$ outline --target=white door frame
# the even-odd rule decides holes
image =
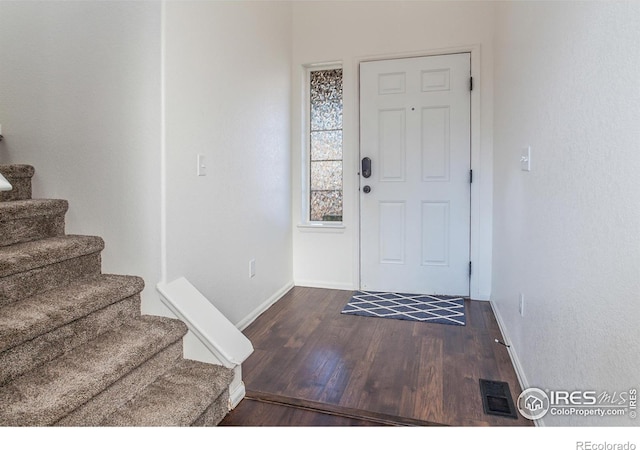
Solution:
[[[471,299],[489,300],[480,291],[480,281],[479,274],[481,267],[479,256],[480,236],[480,185],[479,181],[482,177],[480,159],[481,137],[480,119],[481,115],[481,105],[480,86],[482,81],[480,74],[481,61],[480,56],[480,44],[467,46],[405,53],[386,54],[354,58],[354,63],[357,94],[355,100],[357,104],[355,109],[356,113],[358,152],[355,162],[355,173],[360,173],[360,111],[359,107],[360,91],[360,82],[359,67],[361,62],[418,57],[435,56],[466,52],[471,54],[471,75],[473,79],[473,89],[471,93],[471,169],[473,173],[473,181],[471,185],[470,256],[472,270],[470,280],[470,295]],[[354,264],[354,272],[357,278],[356,283],[358,290],[361,285],[360,251],[361,239],[361,227],[360,220],[361,208],[359,191],[355,191],[358,218],[356,237],[357,252]],[[360,186],[361,176],[356,185]]]

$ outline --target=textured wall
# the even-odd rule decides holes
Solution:
[[[184,275],[234,323],[240,322],[292,281],[292,269],[290,185],[290,95],[291,5],[287,3],[257,2],[168,2],[165,10],[166,147],[167,281]],[[196,154],[204,154],[208,165],[207,177],[196,177]],[[256,259],[256,277],[249,279],[249,262]]]
[[[640,3],[509,2],[499,4],[495,30],[495,101],[493,297],[530,386],[552,389],[589,389],[619,391],[638,386],[640,327],[640,188],[636,178],[640,170],[640,94],[638,79],[640,68]],[[606,419],[570,417],[547,417],[544,423],[554,425],[638,425],[627,417]],[[532,145],[532,172],[520,172],[520,147]],[[518,296],[521,291],[525,298],[524,318],[518,314]]]
[[[141,275],[147,282],[146,294],[153,292],[160,275],[159,225],[160,207],[160,6],[159,2],[44,2],[0,1],[0,121],[5,139],[0,145],[0,162],[33,164],[36,170],[33,185],[33,197],[68,198],[67,229],[69,233],[101,235],[106,242],[103,258],[105,272]]]

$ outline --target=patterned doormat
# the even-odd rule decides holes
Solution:
[[[344,308],[341,314],[350,314],[363,316],[387,318],[446,324],[464,326],[466,322],[464,303],[464,298],[438,295],[405,294],[381,292],[357,291]]]

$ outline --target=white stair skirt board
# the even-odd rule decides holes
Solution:
[[[12,186],[4,176],[0,173],[0,191],[8,191],[12,190]]]
[[[234,370],[235,374],[234,379],[229,387],[231,408],[235,407],[245,395],[245,390],[241,375],[241,365],[254,350],[251,343],[225,316],[183,276],[169,283],[159,283],[157,287],[162,301],[174,315],[188,325],[189,331],[183,339],[184,358],[215,364],[219,364]]]

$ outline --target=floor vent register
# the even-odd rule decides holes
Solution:
[[[480,389],[482,398],[484,413],[490,415],[494,415],[513,418],[514,419],[518,418],[513,400],[510,391],[508,383],[505,382],[480,379]]]

